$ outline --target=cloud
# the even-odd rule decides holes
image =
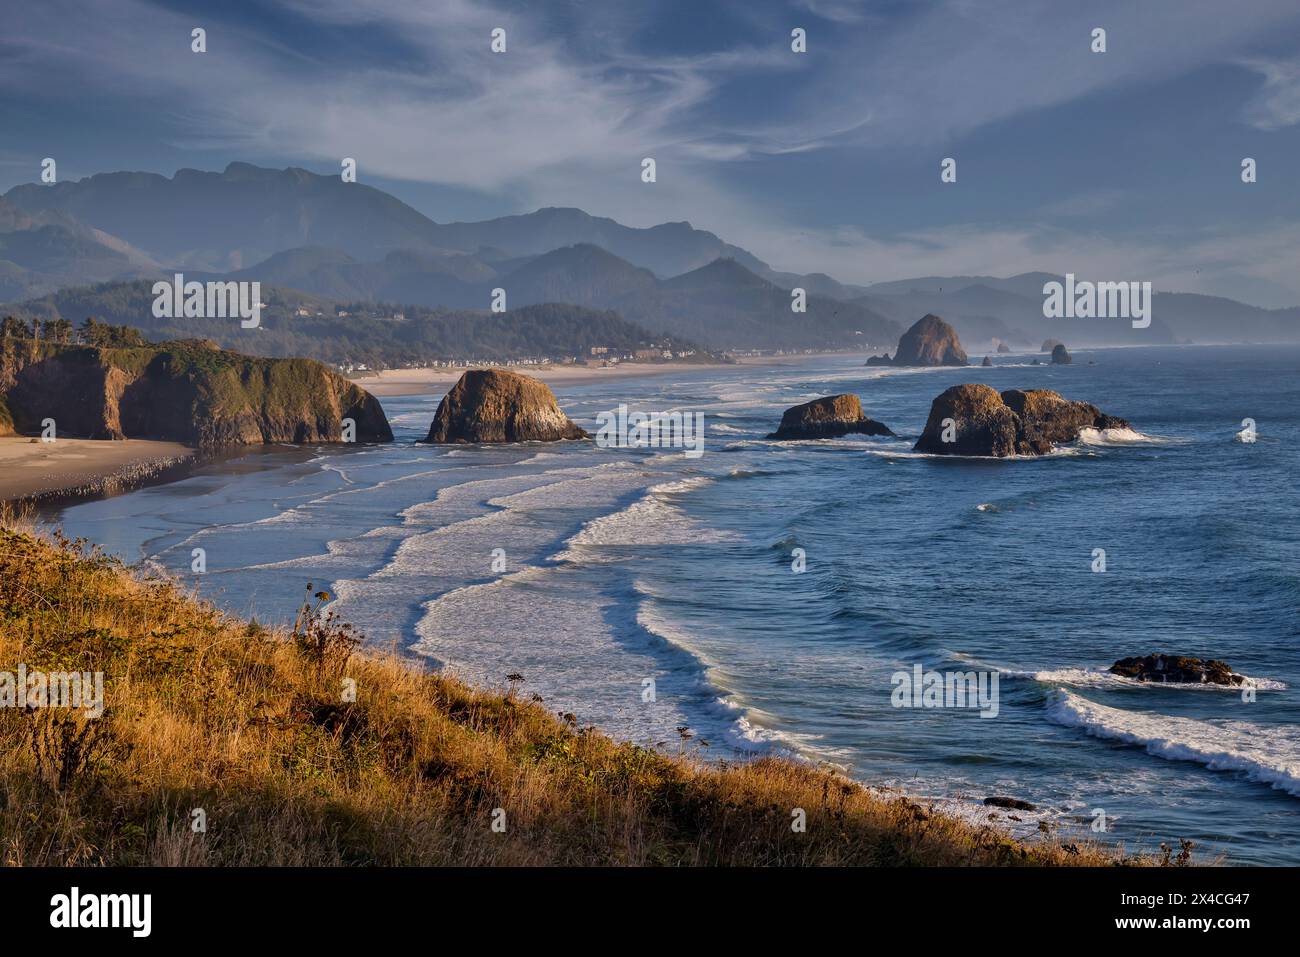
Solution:
[[[1287,60],[1271,60],[1257,59],[1241,61],[1243,65],[1264,77],[1264,84],[1258,92],[1246,105],[1243,112],[1246,122],[1259,129],[1276,130],[1300,123],[1300,58]]]

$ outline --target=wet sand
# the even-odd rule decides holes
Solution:
[[[196,450],[179,443],[134,439],[120,441],[61,438],[49,443],[24,436],[0,438],[0,501],[103,492],[119,486],[132,484],[191,458]]]

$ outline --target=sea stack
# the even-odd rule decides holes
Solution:
[[[493,369],[466,371],[442,400],[435,415],[426,441],[432,443],[485,443],[558,440],[588,438],[589,434],[574,424],[561,410],[550,388],[540,381],[514,372]]]
[[[1154,654],[1145,656],[1121,659],[1109,669],[1111,673],[1143,682],[1241,685],[1246,679],[1233,671],[1224,661],[1171,655]]]
[[[1060,341],[1050,337],[1041,344],[1040,352],[1047,353],[1053,352],[1056,347],[1063,344]]]
[[[1051,355],[1052,364],[1059,365],[1067,365],[1072,362],[1072,358],[1068,352],[1064,344],[1058,343],[1053,349]]]
[[[1076,441],[1084,428],[1106,429],[1130,427],[1126,421],[1103,413],[1088,403],[1071,401],[1050,390],[1008,390],[1000,393],[985,384],[966,384],[949,388],[933,401],[927,424],[913,450],[930,454],[998,457],[1047,454],[1055,445]],[[945,419],[952,423],[945,428]]]
[[[824,439],[838,437],[854,433],[858,434],[890,436],[895,435],[888,427],[867,417],[857,396],[849,393],[820,398],[791,408],[783,414],[780,426],[777,431],[766,436],[770,440]]]
[[[908,367],[965,366],[970,362],[954,329],[937,315],[927,314],[906,331],[900,339],[898,347],[892,359],[888,355],[873,357],[868,360],[868,365],[890,365]]]
[[[990,357],[986,355],[981,363],[982,367],[991,367],[993,364]]]

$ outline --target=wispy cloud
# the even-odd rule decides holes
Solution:
[[[1244,114],[1246,121],[1256,128],[1267,130],[1274,130],[1300,123],[1300,58],[1290,59],[1251,59],[1243,61],[1243,65],[1260,74],[1264,79],[1263,85],[1256,95],[1245,105]]]

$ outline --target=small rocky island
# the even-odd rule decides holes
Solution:
[[[937,315],[928,314],[910,327],[900,338],[897,350],[892,358],[888,355],[870,357],[865,365],[872,366],[919,367],[950,366],[965,366],[969,364],[969,359],[954,328]]]
[[[1057,445],[1076,441],[1084,428],[1107,429],[1131,427],[1126,421],[1103,413],[1089,403],[1070,401],[1051,390],[1008,390],[1000,393],[986,384],[965,384],[949,388],[933,401],[925,428],[913,450],[930,454],[998,457],[1047,454]],[[945,420],[951,420],[951,426],[945,427]]]
[[[1111,673],[1143,682],[1209,684],[1230,686],[1242,685],[1245,680],[1243,676],[1234,672],[1228,664],[1219,660],[1158,654],[1125,658],[1117,662],[1109,669]]]
[[[1063,343],[1057,343],[1052,350],[1051,355],[1051,363],[1057,365],[1070,365],[1073,359]]]
[[[833,438],[855,433],[876,436],[890,436],[895,435],[886,425],[866,417],[858,395],[840,394],[821,398],[790,408],[784,413],[778,430],[766,436],[770,440],[788,440]]]
[[[589,434],[571,421],[561,410],[551,389],[543,382],[514,372],[496,369],[466,371],[440,403],[425,441],[431,443],[492,443],[534,441],[552,441],[589,438]]]

